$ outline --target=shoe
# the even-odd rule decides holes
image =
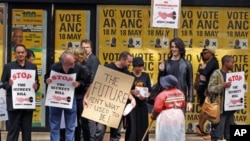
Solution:
[[[205,140],[211,140],[211,136],[209,135],[207,135],[202,138]]]
[[[203,132],[199,125],[196,125],[195,132],[198,136],[202,136],[207,135],[204,131]]]

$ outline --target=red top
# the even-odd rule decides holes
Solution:
[[[178,108],[183,109],[185,105],[185,98],[184,94],[178,89],[176,88],[172,88],[170,89],[166,89],[161,92],[155,99],[154,110],[159,113],[163,110],[168,109],[174,108]]]

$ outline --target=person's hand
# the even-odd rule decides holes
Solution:
[[[80,83],[76,81],[75,81],[71,84],[76,88],[80,86]]]
[[[131,90],[131,92],[134,96],[138,97],[140,95],[140,91],[138,90],[135,89]]]
[[[48,83],[49,85],[52,81],[52,79],[48,78],[46,80],[47,85]]]
[[[165,67],[165,64],[162,62],[159,66],[159,70],[162,71],[164,71]]]
[[[38,86],[37,81],[33,84],[33,89],[36,90],[37,90]]]
[[[151,113],[151,118],[152,120],[156,120],[156,117],[152,114]]]
[[[186,111],[188,112],[192,110],[193,108],[193,103],[189,102],[188,102],[186,106]]]
[[[133,107],[137,106],[136,105],[136,101],[134,97],[133,97],[130,93],[129,98]]]
[[[9,85],[12,86],[13,84],[13,80],[11,78],[9,81]]]
[[[230,88],[231,86],[231,82],[225,82],[221,84],[223,85],[222,86],[225,88]]]
[[[86,107],[88,106],[88,102],[85,96],[83,99],[83,106]]]
[[[243,87],[246,91],[247,87],[246,84],[243,84]]]

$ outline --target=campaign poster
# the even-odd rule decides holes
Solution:
[[[63,51],[70,47],[80,47],[80,41],[87,38],[88,40],[90,33],[90,12],[85,10],[56,10],[55,13],[55,21],[56,19],[55,26],[55,61],[59,61],[58,60]]]
[[[135,78],[131,76],[103,66],[99,65],[98,69],[95,76],[94,80],[86,97],[87,99],[87,105],[88,106],[84,105],[84,109],[82,115],[84,117],[92,120],[106,125],[114,128],[118,128],[124,111],[125,106],[127,102],[134,79]]]
[[[46,106],[48,106],[71,109],[72,107],[74,96],[75,88],[73,85],[73,83],[76,79],[76,74],[64,74],[53,71],[51,71],[50,78],[53,81],[49,84],[48,85],[45,103]]]
[[[244,109],[244,98],[245,90],[246,86],[244,89],[245,79],[245,77],[244,72],[234,72],[232,73],[227,73],[226,76],[226,82],[231,82],[231,87],[225,89],[225,95],[224,110],[227,111],[237,110]]]
[[[233,72],[245,71],[245,82],[248,89],[249,85],[249,70],[250,68],[249,61],[250,56],[249,49],[235,49],[232,44],[234,40],[227,37],[227,24],[230,19],[226,15],[236,18],[238,14],[238,19],[248,19],[249,15],[244,14],[250,10],[246,8],[203,7],[182,7],[180,14],[180,28],[177,29],[150,27],[150,17],[151,13],[150,6],[125,6],[103,5],[98,7],[98,41],[97,45],[99,46],[98,57],[102,65],[117,61],[120,53],[123,51],[128,51],[135,57],[142,57],[145,63],[144,71],[150,74],[151,82],[154,85],[157,81],[159,64],[164,60],[168,59],[168,53],[170,52],[169,41],[175,37],[180,37],[184,42],[186,51],[185,56],[186,59],[191,62],[193,69],[193,81],[194,79],[199,67],[203,64],[200,54],[203,48],[207,46],[213,46],[216,50],[215,56],[217,57],[220,68],[221,66],[221,58],[225,55],[232,55],[235,61]],[[122,17],[121,14],[124,10],[127,13],[132,13],[132,11],[138,12],[138,11],[143,13],[143,20],[142,24],[143,28],[141,32],[143,34],[138,34],[134,37],[142,39],[142,48],[136,48],[128,47],[128,40],[131,34],[122,34],[119,32],[126,33],[131,33],[131,28],[120,27],[121,20],[125,21],[125,19],[129,20],[132,17]],[[195,133],[195,127],[199,120],[199,113],[201,109],[198,103],[196,91],[194,91],[194,101],[193,110],[190,112],[186,112],[186,121],[187,133]],[[248,94],[244,94],[245,108],[240,110],[237,110],[235,114],[235,120],[237,124],[250,124],[250,119],[248,116],[250,107],[248,106],[250,102]],[[243,27],[248,28],[248,22],[239,20],[234,20],[235,26],[230,26],[230,28],[236,27],[234,30],[236,36],[239,37],[237,30]],[[134,27],[134,31],[138,31],[137,34],[141,30],[140,26],[129,26]],[[205,128],[209,133],[210,129],[210,123],[206,123]],[[142,16],[137,16],[133,19],[139,23]],[[233,12],[231,16],[229,11],[238,11],[240,12]],[[248,30],[245,30],[245,35],[248,35]],[[128,68],[132,72],[132,66]],[[245,42],[241,42],[241,44],[245,44]]]
[[[36,104],[35,99],[35,91],[33,87],[33,85],[35,82],[35,70],[30,70],[16,69],[12,69],[11,72],[11,78],[13,81],[12,90],[12,94],[13,108],[16,109],[35,109]]]

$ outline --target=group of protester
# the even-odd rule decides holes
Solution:
[[[79,47],[70,47],[61,54],[59,61],[53,64],[46,73],[44,77],[44,83],[48,85],[54,81],[50,78],[51,70],[63,74],[76,74],[76,80],[71,84],[75,89],[74,93],[73,106],[69,109],[49,106],[50,141],[56,141],[62,140],[69,141],[81,141],[81,137],[86,141],[103,141],[106,130],[106,125],[94,121],[81,116],[84,106],[88,103],[85,94],[90,87],[100,63],[99,59],[92,53],[92,42],[89,40],[83,40]],[[159,65],[159,71],[158,80],[164,90],[156,97],[151,119],[156,120],[156,141],[163,141],[170,139],[174,141],[185,141],[185,112],[191,111],[193,107],[194,96],[193,91],[193,70],[192,65],[185,57],[186,50],[184,42],[179,38],[173,38],[170,42],[168,58]],[[141,140],[148,141],[148,136],[147,132],[148,126],[148,118],[147,97],[150,93],[151,89],[151,81],[148,73],[143,72],[144,66],[144,60],[140,57],[133,57],[128,51],[123,51],[116,62],[105,64],[105,66],[112,69],[134,77],[134,79],[128,100],[134,107],[132,111],[126,116],[122,118],[118,128],[110,128],[110,141],[119,141],[121,136],[120,131],[123,126],[126,130],[125,137],[125,141],[137,141]],[[22,139],[26,141],[31,141],[32,114],[34,110],[22,109],[13,109],[12,86],[14,82],[11,78],[11,69],[35,70],[35,81],[32,86],[36,92],[39,88],[39,83],[36,65],[32,64],[32,59],[36,56],[27,50],[25,46],[21,44],[17,44],[14,49],[15,61],[5,64],[3,70],[2,78],[3,88],[7,90],[7,108],[9,117],[7,141],[17,141],[20,128],[22,132]],[[199,97],[200,105],[204,104],[205,94],[212,92],[216,93],[219,88],[221,93],[215,96],[220,95],[222,101],[224,96],[224,89],[230,87],[232,83],[224,81],[227,72],[232,71],[234,62],[232,57],[227,55],[222,57],[222,67],[219,69],[218,61],[215,57],[215,48],[207,47],[202,50],[201,55],[204,63],[199,70],[200,78],[196,89]],[[233,113],[221,110],[221,121],[217,124],[212,124],[211,133],[211,141],[216,141],[224,138],[228,141],[230,140],[229,130],[228,126],[234,124]],[[200,134],[204,133],[203,126],[205,121],[201,112],[198,127]],[[148,87],[148,92],[147,96],[142,95],[135,87]],[[60,127],[62,112],[64,112],[65,124],[65,130],[61,130]],[[224,78],[223,82],[216,81],[222,76]],[[133,68],[131,73],[128,68],[132,65]],[[30,62],[27,58],[31,58]]]

